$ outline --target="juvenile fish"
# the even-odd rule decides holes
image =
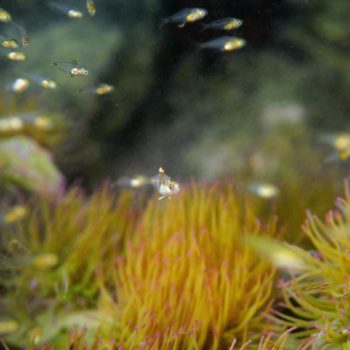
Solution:
[[[18,93],[22,93],[26,91],[29,87],[30,84],[28,79],[20,78],[18,78],[7,86],[7,90],[13,92]]]
[[[96,12],[96,6],[93,0],[88,0],[86,2],[86,6],[89,14],[91,15],[89,16],[95,16]]]
[[[52,8],[64,14],[68,17],[74,19],[80,19],[83,17],[83,13],[77,9],[75,8],[70,7],[70,6],[58,3],[52,2],[48,2],[48,5]]]
[[[82,91],[98,95],[105,95],[113,92],[115,88],[111,85],[103,83],[100,83],[93,86],[87,87],[84,89],[82,89]]]
[[[171,177],[167,176],[163,168],[159,168],[159,173],[151,178],[151,181],[154,186],[157,190],[160,196],[157,200],[160,200],[166,197],[171,200],[171,196],[176,194],[180,192],[180,187],[178,183],[174,181]]]
[[[241,48],[245,46],[246,43],[244,39],[236,37],[230,36],[222,36],[224,37],[217,38],[200,44],[200,48],[202,49],[206,49],[210,50],[217,51],[227,52],[236,50]]]
[[[11,21],[12,19],[12,18],[9,12],[2,8],[0,8],[0,22],[7,23]]]
[[[8,59],[12,61],[25,61],[27,57],[25,53],[21,51],[5,50],[7,51],[2,51],[2,52],[7,58]]]
[[[208,12],[205,9],[201,8],[186,8],[178,12],[173,15],[166,18],[163,18],[162,25],[164,25],[168,23],[174,23],[178,24],[179,27],[182,28],[187,24],[185,23],[191,23],[200,20],[206,16]]]
[[[57,83],[53,80],[43,76],[39,74],[26,74],[26,75],[30,80],[34,82],[40,86],[44,89],[56,89],[57,87]]]
[[[268,183],[253,183],[255,184],[250,184],[248,187],[249,191],[258,196],[265,199],[270,199],[277,196],[279,194],[279,190],[275,185]]]
[[[53,64],[59,68],[59,69],[68,74],[72,77],[83,76],[89,75],[88,74],[89,72],[88,71],[84,66],[80,65],[79,65],[77,61],[72,61],[72,63],[60,62],[54,62]]]
[[[243,25],[243,21],[241,19],[235,18],[224,18],[209,23],[203,24],[203,30],[211,29],[216,30],[220,30],[229,31],[238,28]]]
[[[17,49],[19,46],[19,42],[17,40],[13,39],[9,39],[2,35],[0,35],[0,43],[2,47],[9,49]]]
[[[29,45],[29,37],[26,30],[23,26],[18,24],[14,22],[12,22],[13,26],[15,26],[16,29],[20,38],[20,40],[22,47],[28,47]]]

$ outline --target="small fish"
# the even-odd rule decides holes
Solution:
[[[57,83],[53,80],[43,76],[39,74],[26,74],[27,77],[31,80],[45,89],[56,89],[57,87]]]
[[[255,184],[250,184],[248,187],[249,191],[258,196],[265,199],[270,199],[277,196],[279,194],[279,190],[275,185],[268,183],[253,183]]]
[[[77,61],[73,60],[72,63],[58,62],[60,63],[54,62],[53,64],[66,73],[70,74],[71,77],[82,76],[88,75],[89,72],[88,71],[84,66],[80,65],[79,65]]]
[[[245,46],[246,44],[245,40],[241,38],[230,36],[223,36],[200,44],[200,48],[203,49],[207,49],[216,51],[220,51],[227,52],[236,50],[241,48]]]
[[[10,91],[17,93],[22,93],[28,89],[30,84],[28,79],[23,78],[19,78],[7,86],[7,90]]]
[[[0,133],[5,133],[17,131],[17,132],[22,130],[24,126],[24,124],[20,117],[13,116],[11,117],[1,118],[0,121]]]
[[[176,194],[180,192],[180,188],[179,184],[166,175],[164,170],[161,166],[159,169],[159,173],[151,178],[151,182],[155,187],[160,195],[161,196],[157,199],[160,200],[164,198],[167,197],[171,200],[171,196]]]
[[[70,7],[70,6],[53,2],[48,2],[48,3],[50,7],[63,13],[68,17],[74,19],[80,19],[83,17],[83,13],[77,9],[75,8]]]
[[[162,25],[164,25],[168,23],[177,23],[180,28],[183,28],[186,24],[187,23],[191,23],[200,20],[206,16],[208,12],[204,9],[200,8],[186,8],[169,17],[162,20]]]
[[[17,49],[19,46],[19,44],[17,40],[13,39],[9,39],[1,35],[0,36],[0,43],[4,48],[11,49]]]
[[[86,6],[89,14],[91,15],[89,16],[95,16],[96,12],[96,6],[93,0],[88,0],[86,2]]]
[[[152,180],[148,177],[143,175],[139,175],[132,178],[127,177],[123,177],[117,180],[115,183],[116,186],[134,189],[138,189],[146,186],[152,184]]]
[[[18,24],[14,22],[11,23],[15,26],[15,27],[19,35],[20,39],[20,40],[22,47],[28,47],[29,45],[29,37],[26,30],[23,26]]]
[[[9,12],[8,13],[5,9],[1,8],[0,9],[0,22],[7,23],[11,21],[12,19],[12,18]]]
[[[26,207],[19,205],[17,205],[6,212],[3,217],[3,221],[7,224],[11,224],[21,220],[28,214],[28,211]]]
[[[350,148],[350,133],[340,133],[338,134],[332,134],[326,135],[322,137],[322,142],[331,145],[335,150],[340,151]]]
[[[114,86],[108,84],[102,83],[100,83],[95,85],[81,90],[86,92],[91,93],[98,95],[105,95],[110,93],[114,91]]]
[[[20,51],[11,51],[6,54],[6,56],[7,58],[12,61],[25,61],[27,57],[25,53]]]
[[[33,257],[33,261],[32,262],[34,267],[41,270],[50,270],[54,268],[58,263],[59,260],[57,255],[56,255],[52,253],[43,253]]]
[[[216,30],[220,30],[229,31],[238,28],[242,26],[243,22],[241,19],[235,18],[224,18],[205,24],[203,24],[203,30],[211,29]]]

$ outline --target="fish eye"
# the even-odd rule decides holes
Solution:
[[[84,75],[88,75],[88,70],[84,70]]]

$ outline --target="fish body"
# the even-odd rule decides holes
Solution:
[[[26,74],[27,77],[32,81],[39,85],[44,89],[56,89],[57,87],[57,83],[53,80],[48,78],[41,75],[35,74]]]
[[[28,47],[29,45],[29,37],[26,30],[23,26],[18,24],[19,23],[12,22],[12,24],[16,29],[20,38],[20,40],[22,47]]]
[[[7,23],[11,21],[12,19],[12,18],[9,12],[2,8],[0,8],[0,22]]]
[[[0,43],[2,47],[9,49],[17,49],[19,46],[19,42],[17,40],[13,39],[9,39],[1,35],[0,36]]]
[[[137,189],[144,187],[148,185],[152,184],[151,178],[148,177],[143,175],[139,175],[131,178],[127,177],[123,177],[119,179],[115,182],[115,185],[126,188]]]
[[[324,136],[322,139],[323,142],[328,144],[333,147],[334,151],[334,152],[329,155],[325,160],[325,162],[330,162],[338,160],[344,161],[350,157],[350,134],[348,133],[341,133],[337,134],[333,134]]]
[[[99,95],[105,95],[113,92],[115,88],[111,85],[103,83],[100,83],[93,86],[88,87],[82,90],[83,91],[94,94]]]
[[[54,9],[64,14],[68,17],[74,19],[80,19],[83,17],[83,13],[77,9],[75,8],[70,7],[70,6],[58,3],[52,2],[48,2],[49,6]]]
[[[7,58],[12,61],[25,61],[26,59],[26,54],[24,52],[18,51],[11,51],[6,54],[6,56]]]
[[[250,184],[248,187],[249,191],[258,196],[265,199],[271,199],[275,197],[279,194],[279,190],[275,185],[268,183],[253,183],[255,184]]]
[[[186,8],[178,12],[173,15],[163,19],[163,24],[172,23],[177,23],[180,28],[184,27],[186,23],[192,23],[196,21],[200,20],[206,16],[208,12],[204,9],[202,8]]]
[[[241,19],[235,18],[223,18],[203,25],[203,30],[211,29],[216,30],[220,30],[229,31],[238,28],[242,26],[243,22]]]
[[[9,85],[7,86],[7,90],[10,91],[17,93],[22,93],[28,89],[30,84],[29,80],[24,78],[19,78],[17,79]]]
[[[180,187],[178,183],[174,181],[171,177],[167,176],[163,168],[159,168],[159,173],[151,178],[151,181],[154,186],[157,190],[160,196],[158,199],[160,200],[166,197],[170,199],[172,195],[179,193],[180,189]]]
[[[79,65],[77,61],[72,61],[72,63],[58,62],[59,63],[55,62],[53,64],[66,73],[70,74],[71,77],[81,76],[85,76],[89,74],[88,70],[84,67],[85,66]]]
[[[89,16],[95,16],[96,12],[96,6],[94,1],[92,0],[87,0],[86,2],[86,6],[89,14],[91,15]]]
[[[200,48],[202,49],[206,49],[210,50],[217,51],[227,52],[236,50],[241,48],[245,46],[246,43],[244,39],[236,37],[230,36],[222,36],[224,37],[217,38],[200,44]]]
[[[28,211],[26,207],[19,205],[16,206],[7,211],[3,217],[3,221],[7,224],[11,224],[21,220],[28,214]]]

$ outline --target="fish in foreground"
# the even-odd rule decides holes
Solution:
[[[96,12],[96,6],[93,0],[88,0],[86,2],[86,6],[89,14],[91,15],[89,16],[95,16]]]
[[[22,93],[28,89],[30,84],[28,79],[22,78],[18,78],[7,86],[7,90],[13,92],[18,93]]]
[[[115,88],[111,85],[103,83],[100,83],[93,86],[87,87],[81,90],[82,91],[98,95],[105,95],[113,92]]]
[[[246,41],[244,39],[236,37],[230,36],[223,36],[203,43],[198,46],[202,49],[206,49],[216,51],[228,52],[240,49],[246,45]]]
[[[3,217],[3,221],[7,224],[11,224],[21,220],[28,214],[28,209],[25,207],[21,205],[17,205],[6,212]]]
[[[155,187],[160,195],[159,200],[164,199],[162,198],[168,197],[168,199],[171,199],[171,196],[176,194],[180,192],[180,187],[178,183],[173,180],[172,179],[172,178],[166,175],[164,170],[161,166],[159,169],[159,173],[151,178],[151,182]]]
[[[25,61],[27,57],[25,53],[20,51],[9,51],[6,55],[7,58],[12,61]]]
[[[29,37],[26,30],[23,26],[18,24],[14,22],[12,22],[12,25],[15,26],[16,29],[20,38],[20,40],[22,47],[28,47],[29,45]]]
[[[72,63],[60,62],[54,62],[53,64],[66,73],[70,74],[71,77],[81,76],[85,76],[89,74],[88,70],[84,67],[85,66],[79,65],[77,61],[73,60]]]
[[[211,29],[216,30],[220,30],[229,31],[238,28],[242,26],[243,22],[241,19],[235,18],[222,18],[224,19],[219,19],[215,21],[208,23],[203,24],[203,30]]]
[[[178,12],[173,15],[163,19],[162,24],[163,25],[167,24],[168,23],[177,23],[180,28],[183,28],[186,24],[187,23],[192,23],[196,21],[200,20],[206,16],[208,12],[205,9],[201,8],[186,8]]]
[[[2,8],[0,8],[0,22],[7,23],[11,21],[12,19],[12,18],[9,12]]]
[[[330,145],[334,148],[334,152],[329,155],[325,160],[326,164],[328,162],[339,160],[343,161],[349,158],[350,156],[350,134],[348,133],[340,133],[338,134],[333,134],[327,135],[322,138],[322,142],[326,143]]]
[[[80,19],[83,17],[83,13],[77,9],[75,8],[73,8],[67,5],[54,2],[48,2],[48,5],[52,8],[59,11],[59,12],[63,13],[68,17],[74,19]]]
[[[248,186],[249,191],[258,196],[265,199],[270,199],[275,197],[279,194],[279,190],[275,185],[268,183],[255,183],[248,185]]]
[[[17,49],[19,46],[19,44],[17,40],[13,39],[9,39],[7,38],[2,35],[0,35],[0,43],[2,47],[10,49]]]

